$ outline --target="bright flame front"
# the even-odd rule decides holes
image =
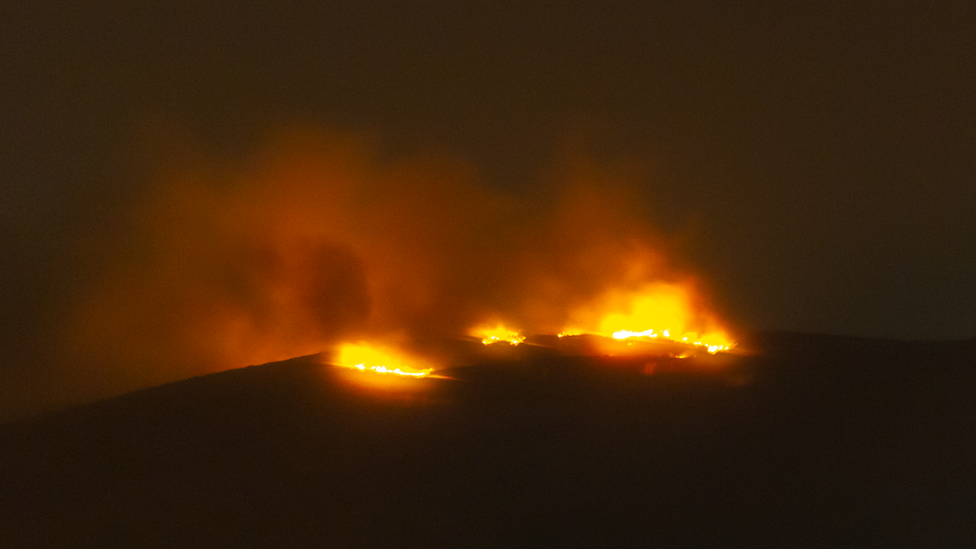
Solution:
[[[523,342],[525,338],[516,331],[508,329],[501,324],[497,324],[494,328],[488,327],[480,327],[472,329],[469,333],[473,336],[481,339],[482,345],[488,345],[501,342],[506,342],[511,345],[516,346]]]
[[[648,284],[637,291],[618,291],[608,292],[594,304],[577,312],[577,325],[563,332],[559,336],[583,333],[591,333],[620,340],[630,339],[667,341],[702,347],[712,354],[731,349],[735,344],[712,314],[696,302],[691,288],[678,284],[660,284]]]
[[[358,344],[344,344],[339,347],[335,360],[338,365],[365,372],[373,372],[380,374],[419,378],[430,374],[433,369],[428,367],[421,361],[400,352],[385,348],[360,343]]]
[[[664,330],[658,333],[655,329],[650,329],[642,332],[635,332],[627,330],[621,330],[613,333],[612,338],[620,340],[624,339],[637,338],[655,339],[659,338],[670,341],[679,342],[691,345],[704,347],[708,352],[713,354],[722,351],[731,349],[734,344],[728,344],[712,343],[700,340],[697,336],[684,336],[680,340],[671,338],[669,330]]]

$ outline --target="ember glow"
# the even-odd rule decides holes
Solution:
[[[341,366],[365,372],[373,372],[379,374],[419,378],[424,377],[431,373],[433,369],[426,366],[419,360],[389,349],[373,346],[363,343],[357,344],[344,344],[339,347],[335,361]]]
[[[490,345],[495,343],[506,342],[515,347],[524,341],[525,336],[521,335],[516,331],[508,329],[501,324],[497,324],[494,328],[486,327],[480,327],[473,329],[468,333],[475,337],[480,338],[483,345]]]

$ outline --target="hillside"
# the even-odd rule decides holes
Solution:
[[[756,335],[757,355],[736,357],[721,373],[662,370],[648,376],[645,360],[533,354],[438,372],[444,377],[415,380],[412,391],[366,389],[348,382],[349,371],[322,364],[319,356],[303,357],[186,380],[0,427],[0,547],[490,547],[539,546],[626,547],[667,546],[964,547],[976,542],[976,342],[917,343],[789,334]]]

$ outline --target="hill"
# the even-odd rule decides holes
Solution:
[[[736,357],[721,371],[658,368],[650,376],[646,359],[530,354],[485,361],[411,382],[410,389],[366,387],[349,382],[350,371],[323,364],[319,356],[309,356],[195,378],[0,427],[0,547],[466,547],[553,546],[557,547],[748,546],[965,547],[976,543],[976,342],[919,343],[791,334],[759,334],[754,341],[757,355]]]

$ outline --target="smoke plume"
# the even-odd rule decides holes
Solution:
[[[131,213],[124,235],[105,235],[85,245],[102,258],[95,281],[74,299],[61,331],[58,359],[73,366],[75,390],[82,398],[113,393],[205,373],[328,350],[339,342],[378,338],[417,348],[430,339],[461,336],[478,323],[502,322],[525,333],[556,333],[572,325],[594,321],[592,309],[619,293],[636,292],[652,283],[684,290],[696,304],[686,323],[704,332],[719,325],[696,277],[674,265],[674,251],[646,220],[633,173],[574,154],[559,162],[528,193],[505,193],[481,182],[475,168],[447,155],[435,153],[390,158],[360,136],[304,128],[282,132],[234,158],[186,152],[192,147],[161,146],[150,184]]]

